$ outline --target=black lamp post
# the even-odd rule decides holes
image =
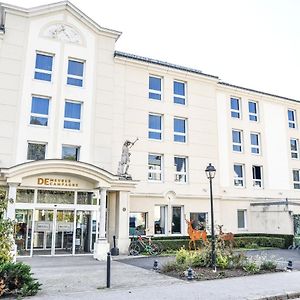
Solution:
[[[212,266],[214,273],[216,270],[216,261],[215,246],[215,242],[214,223],[214,216],[213,201],[212,184],[212,180],[215,176],[216,170],[214,166],[213,166],[210,162],[205,171],[206,175],[210,182],[210,195],[211,213],[211,230],[212,248]]]

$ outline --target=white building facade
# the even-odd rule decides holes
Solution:
[[[100,260],[113,245],[113,235],[121,252],[126,253],[131,234],[150,234],[156,236],[186,236],[186,219],[193,219],[197,225],[208,227],[210,208],[208,181],[204,171],[209,162],[217,168],[217,175],[214,180],[215,224],[224,224],[224,230],[236,233],[250,232],[294,234],[295,216],[299,214],[300,165],[299,158],[299,127],[297,115],[300,104],[296,101],[222,83],[217,77],[192,69],[116,51],[115,44],[121,33],[100,26],[69,2],[62,2],[28,9],[1,4],[0,41],[0,185],[7,190],[9,198],[13,200],[9,207],[8,216],[18,221],[17,243],[19,255],[50,254],[70,255],[92,253]],[[116,176],[123,144],[127,140],[132,142],[139,138],[130,151],[130,177]]]

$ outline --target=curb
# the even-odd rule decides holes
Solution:
[[[300,292],[286,292],[285,294],[275,295],[256,298],[252,298],[251,300],[283,300],[292,299],[296,299],[300,298]]]

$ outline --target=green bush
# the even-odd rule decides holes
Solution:
[[[229,256],[225,254],[218,253],[216,257],[216,263],[217,267],[222,268],[220,269],[224,269],[228,268],[229,264],[230,256]]]
[[[254,274],[258,273],[260,269],[258,265],[254,262],[252,261],[248,261],[250,262],[246,262],[246,263],[243,267],[244,270],[248,273]]]
[[[41,284],[37,280],[32,277],[31,268],[27,265],[21,262],[15,263],[11,262],[7,262],[0,265],[0,296],[11,295],[24,297],[27,296],[32,296],[36,294],[40,288]]]
[[[255,248],[260,247],[267,247],[284,248],[285,244],[285,240],[282,238],[273,237],[257,236],[248,236],[246,237],[235,237],[234,241],[235,245],[235,247],[240,248],[247,248],[251,246],[249,245],[255,245]]]
[[[270,261],[265,261],[261,264],[260,269],[263,270],[275,270],[277,266],[276,262],[272,261],[268,260]]]

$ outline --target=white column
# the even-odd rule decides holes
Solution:
[[[7,208],[6,217],[12,220],[16,219],[15,218],[15,208],[16,196],[17,188],[18,184],[16,183],[11,183],[9,184],[8,199],[9,199]]]
[[[106,235],[105,229],[106,221],[106,206],[107,200],[106,202],[107,189],[103,188],[101,188],[100,193],[100,214],[99,239],[105,239]]]

